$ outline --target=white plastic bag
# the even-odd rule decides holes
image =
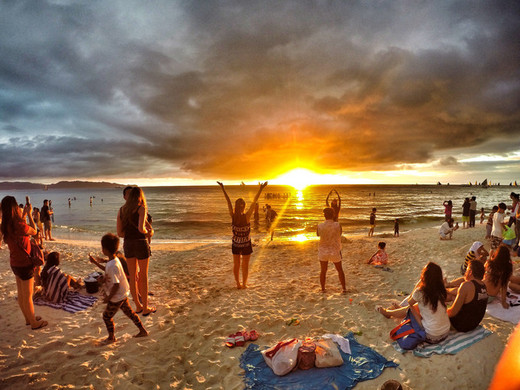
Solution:
[[[276,345],[268,349],[261,352],[267,365],[271,368],[276,375],[281,376],[285,375],[292,371],[297,364],[298,350],[302,343],[297,338],[280,342]]]
[[[316,347],[316,355],[315,366],[321,368],[328,367],[332,367],[339,366],[343,364],[343,359],[336,344],[330,339],[323,339],[315,341]]]

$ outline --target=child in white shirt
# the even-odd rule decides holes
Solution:
[[[109,258],[105,268],[105,276],[104,281],[107,295],[104,301],[108,305],[103,313],[103,319],[107,328],[108,334],[108,338],[103,342],[107,344],[115,342],[115,326],[113,318],[120,308],[125,315],[131,319],[138,328],[140,332],[134,337],[143,337],[149,335],[144,327],[138,315],[132,309],[128,301],[129,285],[121,264],[116,255],[119,247],[119,238],[113,234],[108,233],[102,237],[101,244],[103,253]]]

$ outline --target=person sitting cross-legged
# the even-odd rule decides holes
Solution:
[[[447,310],[450,321],[452,327],[461,332],[467,332],[476,328],[482,320],[486,311],[488,296],[486,286],[482,279],[483,279],[485,272],[484,264],[478,260],[473,260],[469,262],[468,267],[464,275],[464,281],[457,290],[457,294],[453,303]]]

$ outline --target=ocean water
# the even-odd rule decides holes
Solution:
[[[346,236],[366,234],[369,226],[369,215],[372,207],[377,207],[377,222],[376,233],[392,233],[394,220],[399,217],[401,232],[429,226],[439,226],[444,218],[443,201],[451,199],[454,205],[452,214],[457,222],[461,220],[462,204],[465,197],[476,195],[479,210],[483,206],[487,215],[492,207],[500,202],[511,204],[509,196],[512,191],[518,192],[519,188],[500,186],[487,188],[462,186],[394,185],[341,185],[335,187],[340,194],[342,203],[340,222]],[[155,231],[154,242],[182,242],[229,243],[231,235],[230,220],[225,199],[219,187],[215,185],[192,187],[151,187],[143,188],[146,196]],[[44,199],[51,199],[54,212],[54,236],[61,238],[80,239],[99,239],[105,232],[115,232],[117,212],[124,202],[121,188],[103,189],[62,189],[0,192],[0,196],[14,195],[19,203],[25,203],[25,196],[30,195],[32,206],[41,208]],[[279,216],[274,239],[300,241],[316,239],[316,227],[323,219],[322,211],[325,206],[325,199],[332,186],[310,186],[301,191],[287,186],[267,186],[260,198],[260,222],[256,225],[252,222],[252,239],[261,241],[269,238],[262,209],[267,202],[276,210]],[[257,191],[257,186],[230,186],[226,188],[233,203],[239,197],[245,198],[247,208]],[[68,206],[68,198],[72,198],[71,207]],[[93,197],[93,205],[89,203],[89,197]],[[476,217],[478,224],[480,211]]]

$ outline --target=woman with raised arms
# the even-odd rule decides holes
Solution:
[[[233,267],[233,272],[236,283],[238,289],[247,288],[248,270],[250,256],[253,251],[250,236],[250,219],[262,190],[267,186],[268,182],[259,183],[259,188],[257,193],[247,212],[244,212],[246,204],[244,200],[240,198],[235,201],[235,207],[234,210],[231,201],[224,187],[223,183],[217,182],[221,188],[227,201],[228,208],[232,223],[232,230],[233,234],[232,243],[232,251],[234,264]],[[242,284],[240,284],[239,271],[242,263]]]

